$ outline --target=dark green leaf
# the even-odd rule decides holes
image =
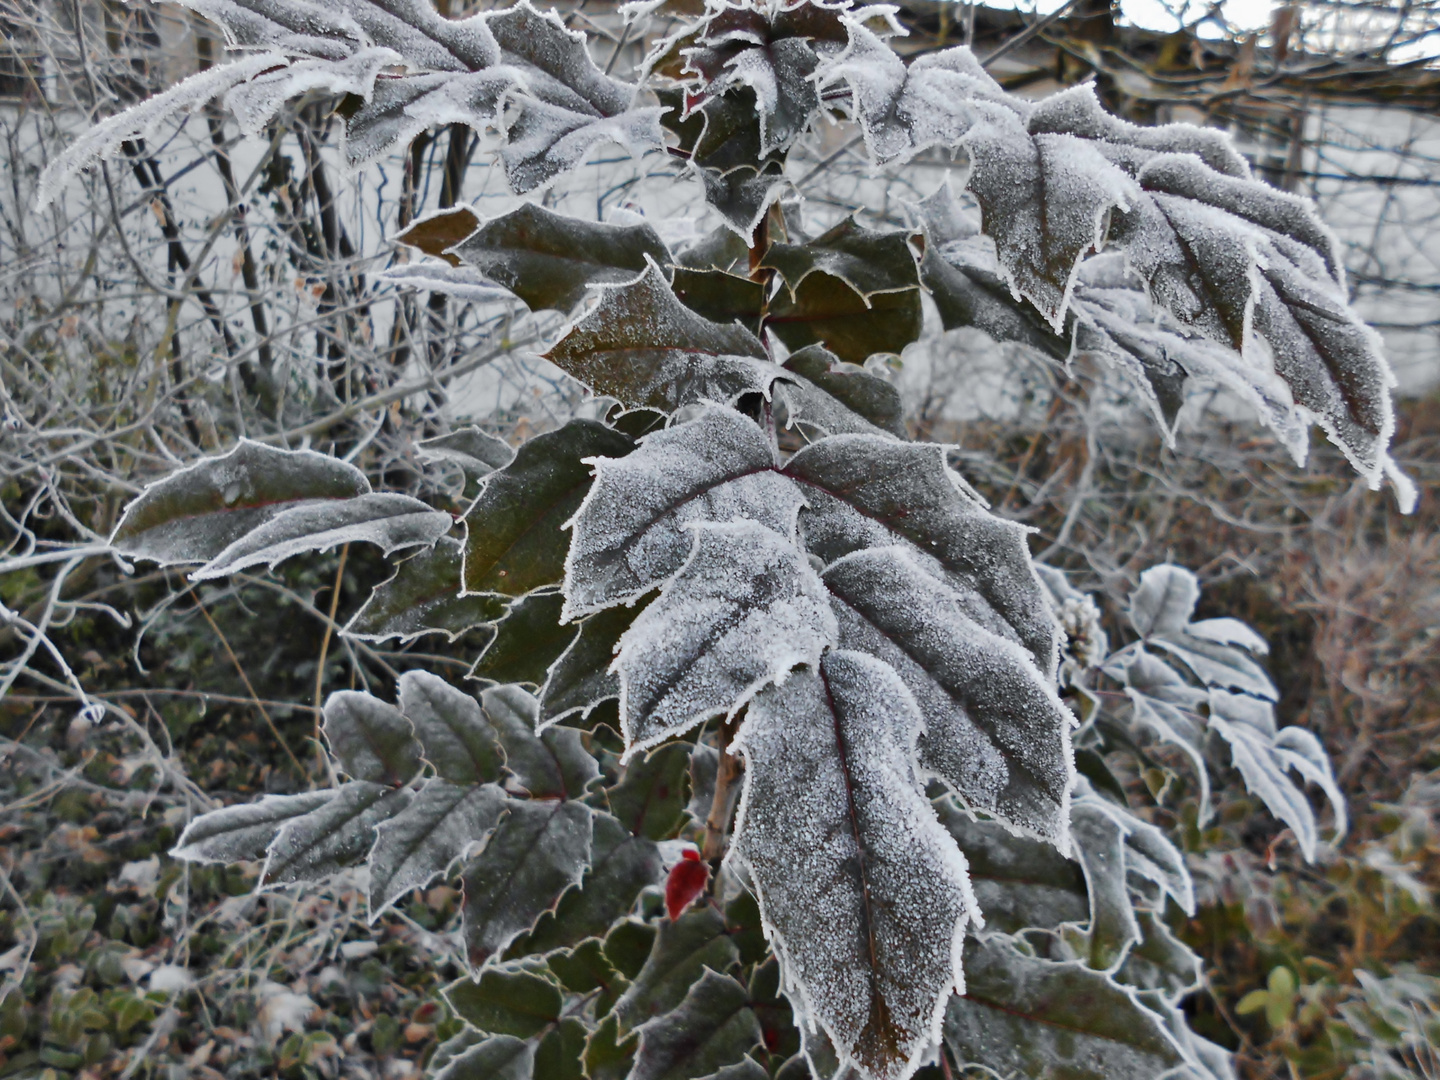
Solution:
[[[545,963],[567,991],[578,994],[586,994],[597,989],[618,996],[627,982],[605,956],[603,940],[596,938],[588,938],[572,949],[563,949],[547,954]],[[596,1008],[597,1015],[602,1015],[607,1010]]]
[[[975,258],[968,257],[972,248],[991,245],[987,238],[977,238],[950,245],[929,244],[921,263],[921,280],[931,294],[946,330],[968,327],[979,329],[998,341],[1015,341],[1035,348],[1055,358],[1063,358],[1069,354],[1069,342],[1051,329],[1031,306],[1016,303],[1008,285],[984,257],[988,252],[982,249]]]
[[[742,263],[747,262],[748,249],[745,243],[733,230],[724,226],[720,226],[676,256],[674,262],[676,267],[700,271],[716,270],[723,272],[735,271]]]
[[[731,939],[724,918],[711,906],[691,908],[675,922],[661,921],[650,956],[614,1009],[624,1030],[629,1030],[678,1007],[705,970],[723,972],[739,961],[739,953]]]
[[[870,373],[857,365],[845,363],[822,346],[814,345],[797,351],[787,359],[784,366],[839,403],[845,410],[858,416],[869,424],[903,438],[906,434],[903,422],[903,407],[898,390],[886,380]],[[866,430],[864,425],[837,423],[833,408],[825,409],[802,395],[791,408],[792,422],[798,418],[827,435]]]
[[[825,345],[842,360],[861,365],[873,354],[900,354],[905,346],[918,339],[922,324],[922,308],[918,288],[874,294],[868,301],[841,279],[824,272],[816,271],[808,274],[791,295],[783,291],[772,301],[765,323],[792,351],[817,343]]]
[[[653,947],[657,932],[654,926],[635,919],[626,919],[615,925],[605,937],[605,955],[623,975],[632,980],[636,977],[648,959]]]
[[[758,266],[779,272],[792,297],[811,273],[824,273],[846,284],[863,299],[870,299],[878,294],[911,290],[919,286],[919,278],[914,256],[910,248],[908,231],[875,231],[864,229],[851,216],[815,240],[803,244],[773,243]]]
[[[684,809],[688,799],[688,775],[691,747],[688,743],[673,743],[661,747],[644,756],[631,759],[619,784],[607,792],[612,813],[634,834],[654,840],[664,840],[673,836],[685,820]]]
[[[511,605],[508,613],[495,627],[495,633],[468,673],[468,678],[503,683],[522,683],[539,686],[547,681],[547,669],[560,657],[576,638],[577,626],[560,622],[564,597],[556,592],[540,592],[527,595]]]
[[[580,301],[591,284],[630,282],[646,269],[648,257],[661,265],[669,260],[669,251],[648,223],[626,226],[583,221],[528,202],[509,214],[495,217],[449,250],[466,263],[479,269],[487,278],[511,290],[534,311],[550,308],[566,312]]]
[[[398,695],[400,708],[413,727],[427,761],[434,767],[438,777],[457,785],[475,785],[499,780],[504,759],[499,738],[475,699],[428,672],[410,670],[399,679]]]
[[[353,779],[398,786],[411,780],[421,770],[423,748],[413,735],[411,726],[399,709],[369,694],[356,691],[338,691],[328,696],[323,709],[323,731],[331,752],[345,772]]]
[[[464,875],[464,915],[466,943],[471,963],[476,969],[503,950],[514,938],[530,929],[542,914],[553,907],[567,888],[579,881],[590,858],[591,810],[579,802],[522,802],[512,800],[505,816],[482,851],[468,862]]]
[[[559,1020],[562,1007],[562,992],[555,983],[531,972],[489,968],[473,979],[464,978],[446,988],[445,995],[453,1011],[467,1022],[488,1033],[529,1038]]]
[[[725,918],[729,935],[739,951],[741,963],[747,966],[761,962],[770,952],[758,903],[750,890],[742,890],[725,906]]]
[[[761,283],[744,276],[716,270],[675,268],[672,287],[677,297],[689,308],[712,322],[726,325],[737,321],[754,335],[759,333],[760,319],[764,308],[765,290]]]
[[[468,630],[503,618],[507,610],[505,601],[499,596],[486,594],[462,596],[461,576],[463,545],[457,540],[443,536],[435,545],[399,563],[392,577],[376,587],[341,632],[346,635],[368,641],[383,641],[396,636],[406,642],[430,633],[445,633],[452,642]]]
[[[760,1023],[763,1035],[762,1043],[772,1060],[785,1060],[800,1049],[800,1039],[791,1007],[782,992],[782,970],[778,958],[771,956],[754,967],[747,987],[751,1007]]]
[[[598,306],[581,320],[547,355],[548,359],[596,393],[613,397],[629,407],[644,406],[669,411],[690,403],[706,400],[729,402],[749,392],[766,393],[780,369],[767,359],[763,346],[753,334],[738,326],[711,322],[680,303],[659,267],[653,264],[636,283],[606,289]]]
[[[521,596],[537,588],[560,582],[569,540],[559,528],[575,511],[591,485],[591,469],[582,459],[592,456],[622,457],[635,445],[626,436],[596,421],[573,420],[558,430],[534,437],[518,450],[513,461],[486,478],[480,494],[465,516],[466,530],[463,581],[466,592]]]
[[[287,451],[243,439],[233,450],[221,456],[203,459],[147,486],[127,507],[109,542],[123,554],[168,565],[212,560],[233,543],[285,511],[312,500],[326,500],[332,504],[370,493],[370,485],[358,468],[339,460],[309,450]]]
[[[554,913],[542,917],[529,937],[512,947],[512,954],[547,952],[579,941],[587,937],[604,935],[611,926],[631,912],[641,891],[659,881],[663,874],[663,864],[655,843],[649,839],[634,836],[610,814],[598,812],[594,816],[592,860],[579,889],[567,892]],[[648,951],[648,937],[643,951],[635,963],[636,971]]]
[[[1142,909],[1135,912],[1141,935],[1140,941],[1131,948],[1115,977],[1119,982],[1145,990],[1160,991],[1172,1003],[1197,989],[1200,985],[1203,971],[1201,959],[1177,938],[1158,913]]]
[[[355,781],[341,786],[333,799],[305,815],[289,819],[280,829],[270,846],[261,879],[262,888],[305,880],[316,880],[364,860],[375,842],[376,826],[404,810],[412,798],[410,791],[364,781]]]
[[[601,701],[620,696],[619,676],[609,671],[621,636],[644,609],[643,605],[610,608],[581,621],[578,632],[565,650],[550,666],[540,694],[542,724],[554,723],[578,712],[582,721]]]
[[[557,1026],[545,1034],[536,1049],[535,1062],[535,1073],[546,1080],[585,1080],[583,1057],[589,1032],[584,1022],[572,1017],[561,1019]]]
[[[507,767],[532,798],[574,800],[582,797],[590,783],[600,775],[595,758],[584,748],[581,732],[575,729],[554,725],[536,735],[535,728],[538,717],[538,706],[534,698],[518,687],[502,686],[486,690],[482,696],[486,715],[498,734],[505,751]]]
[[[967,861],[976,901],[985,919],[986,929],[1014,933],[1030,927],[1053,929],[1066,922],[1079,923],[1087,919],[1089,912],[1085,879],[1080,864],[1064,857],[1049,843],[1015,835],[998,822],[976,820],[947,796],[934,803],[941,821],[956,840]]]
[[[459,467],[467,478],[466,492],[473,495],[472,486],[495,470],[505,467],[514,459],[515,450],[502,439],[486,432],[477,426],[471,425],[446,434],[419,441],[415,447],[420,460],[448,462]]]
[[[943,1032],[961,1067],[971,1063],[1026,1080],[1152,1080],[1185,1061],[1160,1018],[1103,975],[1075,963],[1060,964],[1023,955],[1003,936],[968,940],[965,958],[965,993],[951,1000]]]
[[[731,977],[707,969],[676,1010],[650,1021],[639,1029],[640,1043],[630,1080],[693,1080],[710,1075],[725,1067],[738,1064],[763,1039],[760,1025],[748,1005],[748,995],[744,986]]]
[[[619,1038],[617,1021],[613,1013],[604,1018],[597,1028],[588,1038],[583,1058],[587,1077],[591,1080],[625,1080],[629,1076],[638,1042],[638,1036],[633,1034],[623,1039]]]

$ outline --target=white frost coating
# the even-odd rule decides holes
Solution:
[[[235,116],[242,134],[254,136],[259,133],[287,100],[312,90],[321,90],[333,94],[351,94],[370,100],[377,73],[383,68],[403,63],[403,57],[392,49],[378,47],[361,50],[345,61],[300,60],[278,71],[266,71],[232,88],[225,96],[225,104]]]
[[[525,193],[547,185],[580,162],[594,145],[606,142],[617,144],[637,158],[646,151],[664,148],[660,118],[667,110],[661,106],[633,109],[615,117],[589,117],[545,102],[525,100],[522,111],[506,131],[507,143],[499,151],[508,181],[516,193]]]
[[[1249,725],[1241,723],[1230,723],[1218,716],[1212,716],[1208,725],[1230,745],[1232,762],[1240,772],[1249,790],[1263,801],[1273,814],[1291,828],[1306,860],[1314,861],[1318,840],[1318,832],[1313,811],[1304,793],[1285,776],[1285,769],[1291,762],[1277,760],[1269,740]]]
[[[828,566],[822,576],[835,602],[843,648],[865,651],[892,666],[917,701],[926,726],[919,745],[920,763],[927,772],[944,780],[973,807],[999,816],[1006,824],[1068,850],[1069,798],[1075,775],[1069,732],[1076,719],[1058,698],[1052,678],[1038,669],[1030,653],[967,617],[957,592],[930,574],[905,548],[895,546],[854,552]]]
[[[803,499],[797,486],[777,472],[771,450],[758,426],[736,410],[708,406],[693,419],[647,436],[633,453],[621,459],[585,459],[595,466],[596,479],[575,515],[565,526],[573,531],[565,568],[563,621],[568,621],[623,602],[629,603],[675,574],[691,553],[692,539],[683,526],[693,521],[753,520],[784,536],[792,536]]]
[[[912,697],[890,667],[868,656],[842,651],[825,654],[819,669],[797,670],[785,683],[757,694],[735,743],[748,764],[731,853],[755,881],[767,937],[782,960],[785,988],[801,1021],[821,1024],[840,1055],[878,1080],[903,1080],[915,1071],[937,1043],[949,994],[965,985],[960,955],[967,926],[980,923],[963,856],[910,776],[920,718]]]
[[[1220,644],[1233,645],[1238,646],[1254,654],[1263,656],[1269,654],[1269,646],[1263,637],[1242,621],[1228,617],[1220,617],[1188,623],[1184,631],[1191,636]]]
[[[612,670],[620,674],[620,719],[627,746],[622,762],[714,715],[731,716],[766,685],[783,682],[796,665],[817,666],[822,652],[836,643],[838,629],[823,584],[795,542],[751,520],[726,523],[698,522],[689,524],[695,546],[686,564],[622,636]]]
[[[425,887],[435,876],[444,872],[474,844],[482,842],[495,827],[506,803],[505,791],[495,784],[464,786],[434,778],[427,781],[400,813],[376,826],[376,841],[370,855],[369,921],[372,925],[390,905],[413,889]]]
[[[91,127],[44,169],[37,185],[36,210],[45,210],[67,181],[83,168],[96,160],[110,157],[123,142],[136,139],[150,140],[160,126],[169,122],[179,113],[197,108],[239,83],[269,68],[286,64],[286,58],[277,52],[248,57],[192,75],[166,90]]]
[[[125,555],[169,565],[188,562],[206,562],[252,530],[306,499],[348,500],[372,491],[363,473],[353,465],[311,450],[287,451],[243,438],[229,453],[205,458],[147,485],[127,506],[110,539],[110,544]]]
[[[300,881],[320,879],[363,860],[374,846],[376,825],[401,812],[412,798],[412,792],[366,781],[353,781],[338,788],[335,797],[309,813],[285,822],[268,848],[266,861],[260,879],[262,890]]]
[[[292,506],[232,543],[205,565],[191,574],[191,580],[200,581],[226,576],[263,562],[271,567],[292,556],[306,551],[323,551],[344,543],[368,542],[378,545],[386,554],[405,547],[431,545],[452,528],[453,520],[447,512],[435,510],[419,500],[395,493],[372,493],[341,501],[330,500]]]
[[[1200,590],[1198,580],[1188,569],[1171,564],[1161,564],[1147,569],[1142,573],[1138,585],[1129,597],[1129,620],[1142,639],[1154,634],[1178,634],[1184,632],[1198,602]]]
[[[375,281],[395,285],[400,288],[432,291],[477,303],[511,302],[514,298],[510,290],[492,284],[483,274],[469,266],[453,267],[439,259],[427,260],[413,264],[404,264],[386,269],[376,275]]]
[[[188,824],[170,854],[172,858],[201,863],[263,859],[267,848],[284,822],[308,813],[330,801],[335,795],[335,788],[293,795],[267,795],[254,802],[227,807],[201,815]]]

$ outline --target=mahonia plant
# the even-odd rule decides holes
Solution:
[[[1244,780],[1314,855],[1316,815],[1290,772],[1321,785],[1344,820],[1325,752],[1308,732],[1277,727],[1260,638],[1232,619],[1193,621],[1196,579],[1175,566],[1149,570],[1130,602],[1135,642],[1109,653],[1094,603],[1030,560],[1025,528],[996,515],[949,465],[945,446],[908,441],[897,391],[866,363],[917,339],[928,292],[945,327],[967,326],[1065,358],[1088,353],[1128,375],[1169,439],[1187,379],[1221,382],[1249,400],[1298,460],[1318,423],[1366,479],[1414,495],[1389,458],[1391,377],[1373,333],[1349,309],[1336,243],[1307,202],[1263,185],[1221,133],[1180,125],[1141,129],[1107,115],[1085,85],[1033,103],[1006,94],[965,47],[901,58],[894,8],[817,0],[630,4],[629,19],[675,19],[632,86],[598,68],[582,34],[527,4],[449,21],[422,0],[187,0],[225,31],[239,56],[95,126],[44,175],[44,200],[87,162],[218,97],[251,133],[302,92],[341,96],[347,161],[362,166],[435,124],[466,124],[495,141],[507,181],[520,194],[555,182],[605,141],[684,158],[723,224],[698,244],[673,252],[650,225],[583,222],[531,203],[489,220],[462,206],[416,221],[397,239],[433,258],[397,276],[432,289],[502,289],[572,320],[546,357],[604,401],[596,413],[511,447],[473,427],[421,443],[421,456],[458,465],[475,484],[462,524],[414,497],[373,491],[360,470],[331,456],[246,442],[150,485],[128,508],[110,541],[117,552],[210,579],[351,541],[412,550],[345,628],[372,640],[486,629],[478,698],[423,670],[402,674],[393,701],[345,690],[324,703],[324,732],[340,785],[211,812],[191,822],[176,854],[194,860],[263,860],[262,889],[366,865],[371,917],[455,867],[464,881],[464,937],[473,974],[446,992],[468,1027],[431,1062],[441,1077],[903,1079],[923,1068],[982,1066],[1007,1077],[1229,1077],[1225,1052],[1189,1031],[1177,1003],[1200,984],[1196,957],[1170,932],[1165,912],[1195,906],[1185,861],[1161,831],[1134,814],[1101,755],[1157,739],[1189,755],[1208,794],[1207,734],[1226,744]],[[871,230],[854,217],[813,238],[780,208],[791,150],[822,118],[855,123],[877,169],[934,149],[964,155],[975,219],[947,184],[915,207],[911,229]],[[1104,679],[1128,707],[1098,709]]]

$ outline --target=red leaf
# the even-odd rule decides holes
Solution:
[[[698,853],[692,850],[685,850],[682,855],[682,859],[672,867],[667,878],[665,893],[666,908],[671,922],[675,921],[705,889],[709,876],[709,867],[700,861]]]

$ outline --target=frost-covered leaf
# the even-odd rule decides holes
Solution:
[[[928,571],[906,548],[895,546],[859,550],[832,562],[823,575],[839,620],[841,646],[871,654],[891,666],[917,700],[926,728],[919,745],[921,767],[943,779],[972,806],[1000,816],[1010,823],[1065,847],[1068,830],[1068,797],[1074,773],[1069,735],[1073,717],[1057,698],[1052,678],[1035,666],[1032,656],[1014,640],[996,633],[974,617],[966,596]]]
[[[623,989],[627,981],[613,966],[605,955],[602,940],[591,937],[572,948],[553,950],[546,957],[546,966],[566,990],[574,993],[585,994],[598,989],[609,992],[618,987]],[[606,1011],[597,1008],[598,1014]]]
[[[433,546],[398,563],[393,576],[372,589],[369,597],[342,630],[345,635],[367,641],[383,641],[397,637],[406,642],[428,634],[445,633],[452,642],[466,632],[503,618],[507,610],[504,599],[494,594],[462,595],[461,575],[464,546],[458,541],[444,536]]]
[[[269,848],[260,887],[270,887],[306,880],[316,880],[364,860],[375,842],[376,826],[403,811],[411,801],[411,791],[357,779],[338,788],[334,797],[305,815],[290,819],[283,824]]]
[[[487,1038],[450,1059],[433,1073],[433,1080],[532,1080],[535,1049],[533,1042],[506,1035],[497,1035]]]
[[[335,789],[329,789],[292,795],[267,795],[256,801],[227,807],[201,815],[188,824],[170,854],[174,858],[197,862],[233,862],[263,859],[270,843],[284,823],[321,807],[335,797]]]
[[[1000,273],[993,242],[987,237],[976,235],[942,244],[928,243],[921,264],[921,280],[935,302],[944,330],[973,326],[996,340],[1017,342],[1059,359],[1069,354],[1069,344],[1062,335],[1056,333],[1032,307],[1017,302]]]
[[[559,526],[576,511],[590,486],[591,471],[585,459],[594,454],[620,458],[634,447],[629,438],[596,421],[577,419],[556,430],[526,441],[509,464],[486,477],[479,496],[465,514],[466,534],[463,579],[465,592],[521,596],[535,589],[560,582],[567,544]]]
[[[323,730],[331,752],[345,773],[355,780],[399,786],[413,778],[421,770],[423,749],[413,734],[411,725],[399,709],[367,693],[355,691],[338,691],[327,697],[323,710]]]
[[[777,396],[783,396],[788,407],[790,423],[799,423],[822,434],[866,433],[869,425],[902,437],[906,434],[903,422],[903,404],[898,390],[889,382],[857,365],[845,362],[819,345],[801,349],[786,359],[784,368],[799,375],[822,394],[804,393],[804,384],[777,383]],[[851,416],[861,418],[864,423],[857,426]],[[837,412],[832,402],[842,407]]]
[[[1142,573],[1138,586],[1130,595],[1129,616],[1132,625],[1142,639],[1155,634],[1175,635],[1183,633],[1192,616],[1199,598],[1199,584],[1193,573],[1182,567],[1169,564],[1152,566]]]
[[[1161,993],[1172,1004],[1201,986],[1203,965],[1201,959],[1176,937],[1157,913],[1142,909],[1135,912],[1141,939],[1133,945],[1115,976],[1116,980],[1126,985]]]
[[[869,300],[879,294],[918,288],[919,280],[915,259],[909,245],[910,232],[903,230],[879,231],[862,228],[852,215],[814,240],[798,244],[777,242],[770,245],[758,266],[778,271],[792,297],[811,273],[824,273],[844,283],[863,299]]]
[[[1291,781],[1285,772],[1294,763],[1285,755],[1276,753],[1271,739],[1248,724],[1229,721],[1213,713],[1208,725],[1229,744],[1232,762],[1240,772],[1249,791],[1263,801],[1269,810],[1292,830],[1306,860],[1313,861],[1318,843],[1318,830],[1313,810],[1303,789]]]
[[[751,520],[725,523],[704,522],[693,524],[694,547],[687,562],[621,638],[614,665],[619,674],[621,723],[629,754],[656,744],[714,715],[731,716],[763,687],[782,680],[795,664],[816,665],[822,651],[836,640],[837,628],[824,588],[800,548],[787,537]]]
[[[594,818],[591,862],[580,887],[565,893],[554,913],[543,915],[532,933],[512,947],[512,954],[528,954],[545,952],[575,944],[587,937],[603,935],[632,910],[641,891],[659,881],[663,874],[663,861],[654,841],[634,835],[611,814],[596,812]],[[644,953],[634,966],[637,971]]]
[[[1083,922],[1088,914],[1086,883],[1081,867],[1046,842],[1016,835],[997,821],[978,820],[945,798],[936,802],[937,814],[964,854],[975,897],[987,929],[1013,933],[1029,928],[1054,928],[1065,922]]]
[[[474,698],[427,672],[410,670],[400,677],[398,691],[399,708],[412,725],[426,761],[434,768],[439,779],[460,785],[475,785],[499,781],[504,758],[499,738]]]
[[[786,993],[803,1024],[821,1023],[844,1055],[881,1080],[906,1075],[934,1044],[946,1000],[964,981],[959,954],[966,926],[977,914],[962,855],[915,784],[913,760],[923,720],[910,692],[888,666],[864,654],[831,651],[816,669],[800,668],[782,685],[764,690],[754,700],[735,743],[745,754],[747,770],[732,850],[754,880],[773,946],[784,961]]]
[[[628,1080],[639,1038],[636,1033],[622,1039],[618,1037],[618,1023],[613,1014],[604,1019],[588,1038],[583,1060],[587,1076],[592,1080]]]
[[[597,613],[582,621],[573,639],[562,654],[550,665],[540,694],[542,727],[578,712],[582,721],[602,701],[620,697],[620,679],[610,668],[622,634],[628,629],[642,609],[631,607],[618,607]]]
[[[1078,963],[1058,963],[1027,956],[1001,934],[967,942],[964,993],[952,999],[945,1018],[944,1037],[961,1068],[971,1063],[1025,1080],[1151,1080],[1185,1064],[1185,1057],[1159,1017],[1140,1003],[1132,992]]]
[[[107,118],[88,129],[60,155],[48,163],[41,175],[36,196],[36,210],[43,210],[51,204],[68,181],[94,160],[109,158],[125,142],[136,139],[148,141],[178,116],[269,69],[286,64],[279,53],[267,52],[248,56],[195,73],[139,104]]]
[[[477,481],[497,469],[503,468],[513,460],[516,452],[508,443],[476,426],[471,425],[443,435],[421,440],[416,445],[416,451],[422,461],[444,461],[460,466],[468,481]]]
[[[377,840],[370,858],[369,910],[371,923],[378,919],[385,909],[411,890],[425,887],[434,877],[446,871],[472,844],[481,842],[495,825],[505,806],[505,793],[497,784],[459,785],[440,779],[428,780],[401,812],[377,826]]]
[[[800,484],[808,507],[800,517],[806,549],[828,564],[855,550],[903,543],[964,597],[966,615],[985,628],[1026,646],[1040,671],[1048,676],[1057,668],[1058,630],[1030,561],[1024,527],[990,514],[985,504],[945,463],[945,447],[860,435],[841,435],[819,441],[796,453],[784,470]]]
[[[669,260],[668,250],[649,224],[621,225],[585,221],[557,213],[528,202],[510,213],[490,220],[447,251],[520,297],[534,311],[550,308],[564,312],[576,306],[592,284],[631,282],[647,269],[647,258],[661,265]]]
[[[671,838],[683,823],[686,803],[691,746],[684,743],[673,743],[631,758],[619,783],[607,791],[611,811],[633,834],[657,841]]]
[[[649,1021],[639,1029],[639,1047],[629,1080],[686,1080],[708,1076],[727,1066],[736,1064],[761,1041],[761,1028],[749,1004],[747,989],[733,978],[707,969],[674,1011]]]
[[[539,12],[527,3],[462,19],[445,18],[431,5],[415,1],[354,0],[332,9],[309,3],[280,5],[261,0],[187,0],[186,5],[222,26],[233,45],[270,51],[204,72],[100,125],[52,167],[41,190],[48,199],[77,169],[136,135],[147,135],[180,112],[224,95],[245,128],[260,125],[287,99],[313,89],[348,95],[359,105],[349,112],[344,148],[348,165],[370,161],[429,127],[460,122],[483,134],[492,128],[505,136],[500,155],[511,186],[522,192],[547,182],[574,164],[598,141],[616,141],[633,150],[661,148],[660,108],[633,108],[634,88],[604,74],[589,57],[584,34],[568,29],[554,12]]]
[[[690,420],[646,437],[636,452],[621,460],[593,460],[596,481],[571,523],[572,536],[565,577],[566,619],[634,600],[678,572],[691,553],[695,540],[685,526],[694,521],[726,521],[739,517],[754,520],[782,535],[791,535],[802,497],[792,484],[775,472],[775,461],[764,435],[755,423],[732,409],[708,408]]]
[[[846,38],[840,8],[818,3],[798,2],[767,9],[725,5],[712,6],[694,33],[695,46],[681,50],[685,60],[683,70],[698,75],[704,94],[719,96],[738,86],[748,88],[754,96],[760,134],[759,156],[764,157],[784,148],[809,127],[822,102],[812,78],[822,53],[838,53]]]
[[[464,931],[470,963],[477,969],[504,950],[515,938],[531,928],[542,914],[552,909],[566,889],[580,881],[591,855],[591,808],[574,801],[510,801],[504,817],[482,850],[467,862],[464,872]]]
[[[683,405],[706,401],[731,402],[745,393],[758,392],[768,395],[770,383],[781,373],[779,367],[769,361],[759,340],[742,327],[711,322],[684,305],[675,295],[659,266],[653,262],[633,283],[604,288],[599,304],[576,324],[545,357],[597,394],[610,396],[630,407],[646,406],[669,412]]]
[[[218,457],[205,458],[149,485],[127,507],[109,542],[122,554],[167,565],[212,560],[233,543],[288,510],[307,503],[326,499],[331,506],[370,493],[370,485],[360,470],[340,460],[308,450],[283,450],[243,439],[234,449]]]
[[[623,1033],[679,1007],[692,987],[703,975],[706,969],[723,973],[740,959],[722,915],[714,907],[704,906],[690,909],[676,921],[662,920],[649,957],[615,1007]]]
[[[279,562],[303,552],[327,550],[341,544],[365,542],[379,546],[386,555],[400,548],[434,544],[454,523],[449,513],[435,510],[416,498],[394,493],[367,493],[345,501],[294,506],[283,510],[236,540],[191,575],[192,580],[201,581],[227,576],[261,563],[273,568]]]
[[[555,663],[576,638],[576,627],[559,623],[564,598],[558,592],[533,592],[514,602],[505,617],[495,625],[495,632],[468,673],[468,678],[503,683],[520,683],[540,686],[546,681],[548,668]]]
[[[535,698],[517,686],[501,686],[486,690],[482,696],[486,717],[495,729],[504,748],[506,767],[533,798],[572,800],[581,798],[590,784],[599,776],[599,768],[593,756],[584,748],[581,731],[553,724],[537,734],[538,704]]]
[[[445,988],[445,997],[456,1014],[484,1032],[529,1039],[560,1019],[563,1002],[560,986],[548,979],[527,971],[510,971],[490,967],[474,978],[465,978]]]

